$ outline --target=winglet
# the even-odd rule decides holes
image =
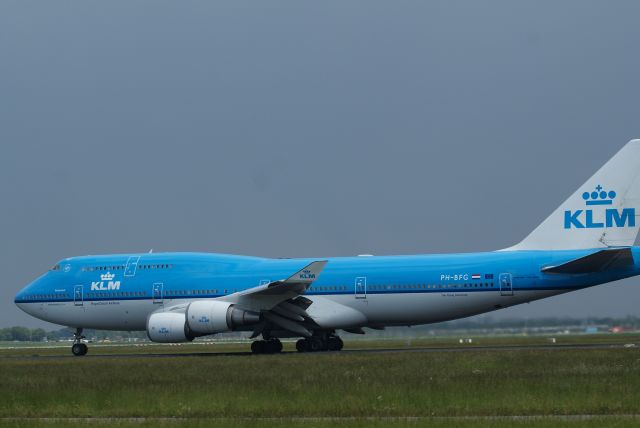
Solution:
[[[314,282],[320,274],[324,268],[328,261],[324,260],[322,261],[315,261],[306,266],[302,269],[284,281],[284,283],[299,283],[303,284],[307,286]]]
[[[311,263],[285,280],[280,280],[257,286],[237,293],[237,299],[241,300],[244,305],[255,310],[270,310],[275,306],[284,301],[295,298],[299,298],[319,276],[328,261],[324,260]],[[303,304],[304,308],[309,306]],[[226,301],[232,301],[227,298]]]

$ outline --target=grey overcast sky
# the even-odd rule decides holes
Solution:
[[[30,318],[13,306],[14,293],[62,258],[75,255],[122,252],[191,250],[270,256],[324,256],[482,251],[503,248],[522,239],[629,139],[640,136],[640,1],[322,1],[75,1],[63,2],[8,0],[0,2],[0,257],[0,326],[21,325],[54,327]],[[592,316],[638,315],[640,280],[632,279],[494,313],[493,317]]]

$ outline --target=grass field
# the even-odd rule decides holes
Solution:
[[[472,345],[457,345],[457,340],[450,338],[376,342],[354,341],[347,343],[346,349],[370,347],[405,348],[457,346],[470,348],[463,352],[439,351],[420,352],[348,353],[260,355],[215,355],[221,352],[247,351],[247,344],[128,347],[91,347],[90,358],[67,358],[68,348],[0,348],[0,426],[66,426],[76,424],[134,426],[303,426],[307,427],[342,426],[481,426],[485,427],[610,426],[640,426],[640,348],[582,349],[538,349],[488,350],[477,347],[493,345],[549,344],[546,338],[498,338],[477,338]],[[640,344],[640,337],[632,335],[562,337],[557,343],[601,343]],[[154,358],[140,357],[145,353],[189,354]],[[119,418],[159,418],[151,420]],[[65,418],[103,418],[70,420]],[[44,420],[27,418],[63,418]]]

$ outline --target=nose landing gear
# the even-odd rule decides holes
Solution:
[[[86,344],[81,341],[86,337],[82,335],[83,328],[78,327],[74,335],[74,342],[71,349],[73,356],[83,356],[87,354],[88,348]]]

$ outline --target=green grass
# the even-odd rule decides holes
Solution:
[[[214,355],[218,352],[246,351],[247,344],[193,345],[186,346],[110,347],[91,347],[92,358],[15,358],[34,355],[68,355],[69,349],[3,349],[0,353],[0,418],[111,418],[187,418],[187,421],[121,421],[122,426],[303,426],[307,427],[342,426],[481,426],[485,427],[608,426],[639,426],[640,419],[626,416],[640,414],[640,348],[588,349],[468,350],[464,352],[348,353],[261,355]],[[381,348],[455,346],[457,340],[439,339],[382,342]],[[547,344],[546,338],[478,338],[473,345]],[[583,343],[637,343],[638,336],[611,336],[605,337],[580,337]],[[0,426],[65,426],[71,421],[5,420]],[[128,356],[127,353],[205,353],[201,355],[152,358]],[[604,415],[607,419],[557,419],[562,415]],[[540,419],[493,419],[493,417],[527,416],[551,417]],[[346,344],[352,349],[368,345],[363,340]],[[335,417],[339,420],[301,420],[295,418],[322,418]],[[415,420],[364,419],[419,417]],[[580,338],[567,338],[566,343],[578,343]],[[116,358],[107,355],[126,353]],[[254,420],[250,418],[283,418]],[[106,357],[94,357],[102,352]]]
[[[512,420],[448,420],[428,419],[412,420],[400,419],[394,420],[354,419],[337,421],[291,420],[223,420],[212,419],[179,421],[160,421],[156,420],[138,421],[53,421],[6,421],[0,422],[0,427],[51,427],[55,428],[71,426],[124,427],[162,427],[197,428],[206,427],[237,428],[241,427],[262,428],[272,427],[281,428],[303,427],[308,428],[364,428],[407,427],[454,428],[583,428],[600,428],[604,427],[627,428],[636,428],[640,422],[639,418],[619,417],[612,418],[598,418],[567,420],[556,418],[552,419]]]

